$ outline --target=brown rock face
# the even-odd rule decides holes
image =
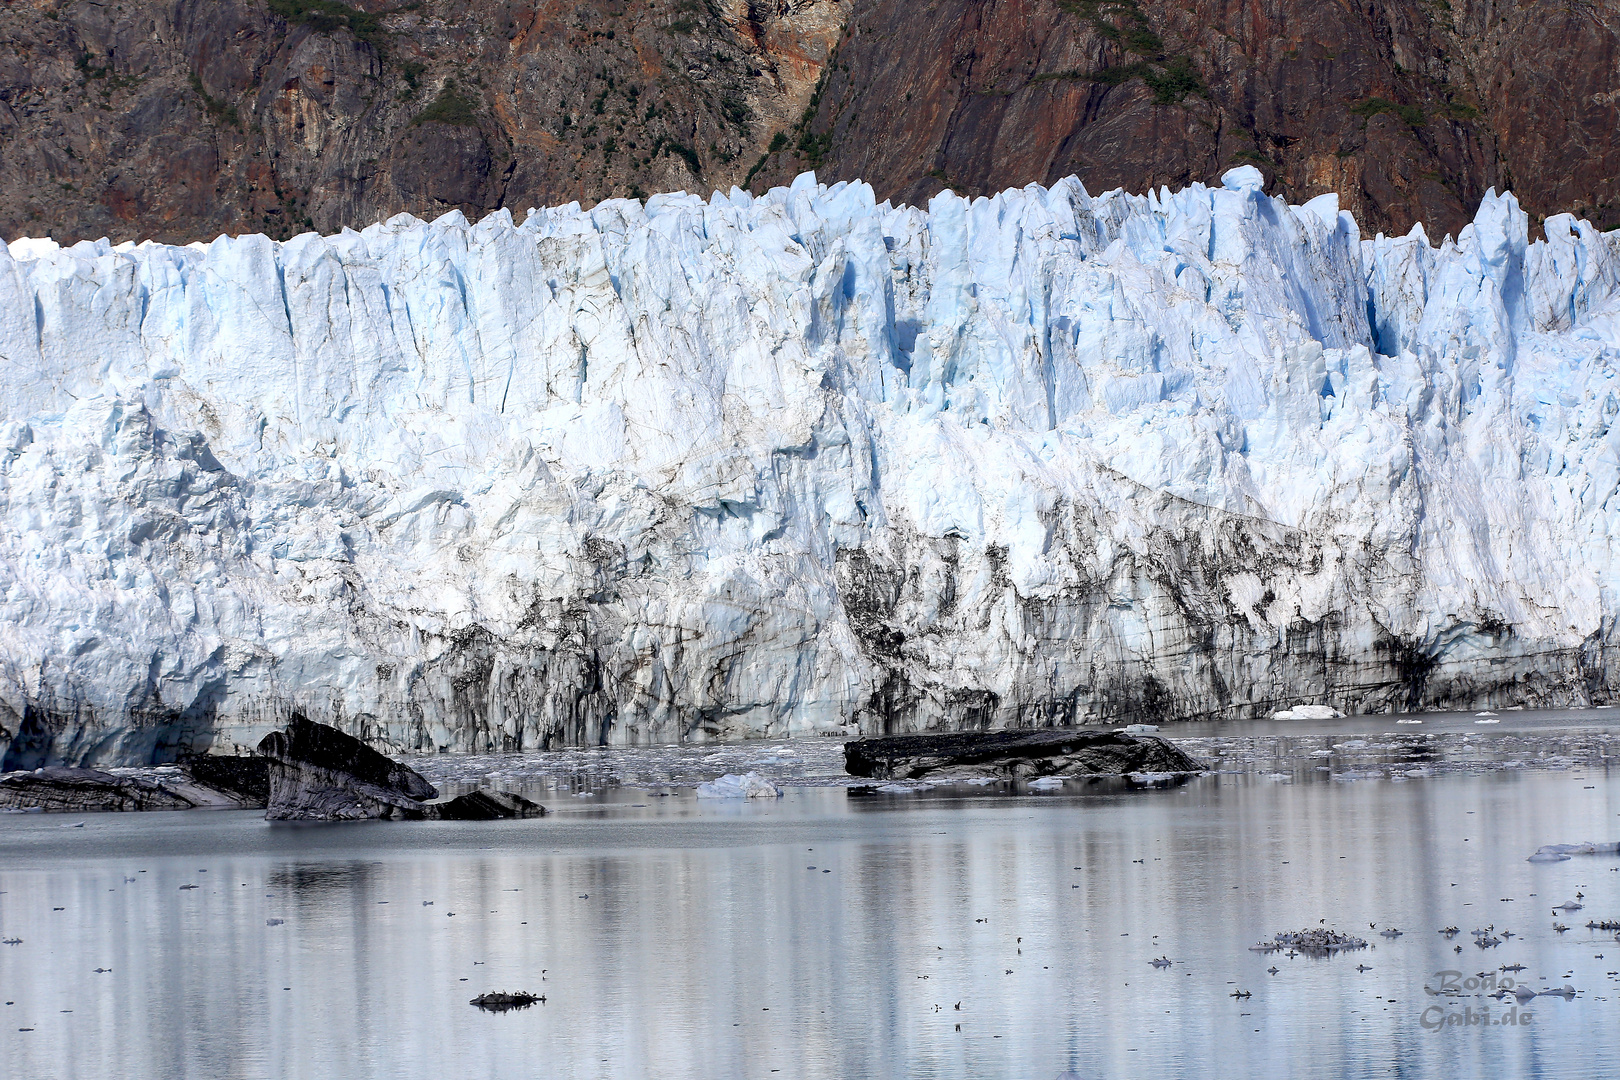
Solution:
[[[858,0],[814,113],[759,175],[775,183],[812,164],[822,180],[862,177],[887,196],[918,203],[944,187],[973,195],[1077,173],[1092,191],[1214,181],[1227,168],[1253,163],[1267,175],[1269,191],[1297,202],[1334,190],[1366,230],[1401,231],[1422,220],[1434,239],[1467,223],[1487,187],[1512,188],[1533,215],[1575,210],[1607,229],[1620,226],[1619,4],[1510,5],[1468,0],[1292,3],[1280,0],[936,0],[924,7],[895,0]]]
[[[1210,181],[1232,165],[1256,164],[1272,190],[1297,201],[1334,190],[1368,230],[1402,231],[1421,219],[1434,237],[1462,226],[1487,187],[1512,188],[1534,214],[1573,210],[1609,229],[1620,225],[1620,0],[1558,5],[1435,0],[1298,3],[1276,0],[644,0],[425,0],[409,4],[323,0],[13,0],[0,7],[0,235],[183,241],[257,230],[275,236],[364,225],[396,212],[465,213],[749,182],[756,191],[814,166],[823,179],[865,178],[885,197],[920,202],[945,186],[972,195],[1077,173],[1092,190]]]
[[[15,0],[0,6],[0,235],[192,241],[225,233],[264,232],[276,237],[367,224],[402,210],[432,217],[456,208],[475,218],[502,205],[516,208],[678,189],[705,190],[741,181],[770,138],[802,112],[842,25],[841,0],[794,0],[724,4],[695,0],[588,0],[575,4],[468,0],[343,4],[325,0],[130,0],[114,3]]]

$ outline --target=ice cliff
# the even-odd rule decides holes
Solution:
[[[800,180],[761,197],[668,195],[485,217],[395,218],[362,231],[273,242],[253,235],[182,247],[16,240],[0,258],[0,746],[7,768],[50,761],[117,763],[250,745],[295,709],[391,748],[469,750],[1250,715],[1306,699],[1350,711],[1602,700],[1616,680],[1620,238],[1558,215],[1535,244],[1513,196],[1487,196],[1473,225],[1436,247],[1421,233],[1366,241],[1330,195],[1296,207],[1263,196],[1255,170],[1238,169],[1218,188],[1090,196],[1076,179],[969,201],[942,193],[925,209],[875,204],[868,186]]]

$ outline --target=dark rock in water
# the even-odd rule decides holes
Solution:
[[[192,809],[196,803],[160,784],[132,777],[121,777],[94,769],[49,766],[28,772],[13,772],[0,777],[0,809],[23,810],[42,810],[46,812],[88,812]]]
[[[271,820],[423,819],[425,800],[437,798],[437,790],[419,773],[395,762],[354,737],[295,713],[285,731],[273,732],[260,741],[258,752],[268,760],[269,796],[266,817]]]
[[[267,761],[269,794],[266,817],[270,820],[483,820],[535,817],[545,814],[544,808],[522,797],[498,792],[474,792],[440,804],[427,801],[437,798],[439,792],[417,772],[386,757],[354,737],[295,713],[285,731],[268,734],[257,747]]]
[[[545,997],[523,992],[515,993],[498,992],[483,994],[471,1000],[470,1004],[487,1011],[504,1011],[525,1008],[546,1001]]]
[[[186,759],[181,767],[197,783],[236,796],[245,807],[265,807],[269,799],[269,763],[264,757],[203,755]]]
[[[1073,728],[894,736],[854,740],[845,745],[846,769],[851,775],[884,779],[917,779],[940,772],[964,776],[997,776],[1009,779],[1056,775],[1193,772],[1204,766],[1163,738],[1108,731],[1087,731]]]
[[[545,807],[515,794],[489,791],[477,791],[459,796],[444,803],[426,807],[438,820],[469,821],[540,817],[546,813]]]
[[[291,761],[310,764],[349,775],[359,782],[395,791],[410,798],[421,800],[437,797],[437,791],[428,781],[409,767],[396,762],[361,741],[330,726],[310,721],[301,714],[295,712],[284,731],[271,733],[262,740],[258,748],[260,754],[274,761]],[[273,767],[270,771],[273,793],[275,771]]]

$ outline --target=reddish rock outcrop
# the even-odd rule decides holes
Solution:
[[[681,188],[704,190],[741,180],[772,135],[800,115],[842,26],[840,0],[718,4],[701,0],[589,0],[583,3],[446,0],[344,4],[326,0],[129,0],[121,4],[20,1],[0,5],[0,235],[188,241],[259,230],[280,238],[311,228],[360,227],[402,210],[432,217],[456,208],[475,218],[502,205],[517,208]]]
[[[1563,6],[1400,0],[1300,4],[1277,0],[934,0],[925,7],[893,0],[859,0],[813,115],[759,173],[760,182],[779,182],[811,164],[823,180],[862,177],[884,194],[917,203],[945,186],[972,195],[1077,173],[1092,191],[1209,182],[1234,165],[1255,164],[1268,176],[1268,190],[1298,202],[1333,190],[1368,230],[1402,231],[1422,220],[1435,240],[1468,222],[1487,187],[1512,188],[1533,215],[1576,210],[1606,228],[1620,227],[1620,5],[1610,2]]]
[[[1435,238],[1466,223],[1487,187],[1512,188],[1535,215],[1571,210],[1613,229],[1620,217],[1620,2],[1506,5],[1487,0],[1377,0],[1300,4],[1277,0],[793,0],[429,0],[399,5],[387,0],[126,0],[14,0],[0,7],[0,235],[188,241],[257,230],[275,236],[364,225],[401,210],[429,216],[458,208],[474,218],[493,209],[747,183],[757,190],[814,166],[823,179],[866,178],[882,196],[919,202],[943,187],[974,194],[1077,173],[1092,190],[1209,181],[1237,163],[1261,166],[1271,190],[1297,201],[1334,190],[1367,230],[1404,230],[1421,219]]]

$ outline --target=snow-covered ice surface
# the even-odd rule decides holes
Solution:
[[[178,748],[249,746],[296,708],[397,750],[499,751],[590,744],[639,745],[941,727],[1263,716],[1306,700],[1353,712],[1396,707],[1583,703],[1614,686],[1617,289],[1617,238],[1561,215],[1535,245],[1513,197],[1488,195],[1473,225],[1436,248],[1422,233],[1366,241],[1330,195],[1296,208],[1262,196],[1257,171],[1238,169],[1217,188],[1090,196],[1074,178],[969,201],[944,193],[923,209],[876,204],[867,185],[799,181],[761,197],[675,195],[425,223],[403,215],[360,232],[173,246],[15,242],[0,263],[0,743],[5,766],[162,761]]]

